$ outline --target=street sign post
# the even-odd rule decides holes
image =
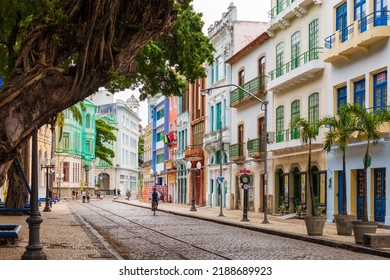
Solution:
[[[223,176],[219,176],[218,178],[217,176],[217,180],[219,184],[222,184],[224,181],[224,177]]]

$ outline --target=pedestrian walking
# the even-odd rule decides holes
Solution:
[[[83,189],[82,194],[82,203],[85,203],[86,201],[86,193]]]
[[[88,203],[90,202],[90,194],[88,190],[86,193],[87,204]]]

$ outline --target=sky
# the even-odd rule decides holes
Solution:
[[[207,37],[207,28],[216,21],[219,21],[222,17],[222,13],[227,12],[227,9],[232,1],[236,7],[238,20],[251,21],[261,21],[265,22],[269,21],[268,12],[271,8],[271,0],[193,0],[193,4],[194,10],[203,14],[202,18],[205,23],[203,30]],[[114,94],[116,99],[127,100],[133,93],[136,98],[139,98],[139,93],[135,91],[128,90]],[[147,106],[146,102],[140,102],[140,118],[142,119],[141,124],[144,128],[147,124]]]

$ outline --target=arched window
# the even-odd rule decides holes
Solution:
[[[264,56],[260,58],[258,62],[258,76],[259,76],[261,80],[260,81],[260,90],[265,90],[266,72],[266,60],[265,56]]]
[[[90,121],[90,116],[88,113],[86,116],[86,128],[91,128],[90,122],[91,120]]]
[[[319,40],[319,21],[318,19],[314,19],[314,20],[310,22],[309,27],[309,60],[317,59],[319,58],[318,54]]]
[[[241,86],[245,83],[245,70],[243,69],[239,71],[238,76],[238,85]]]
[[[284,43],[282,42],[276,46],[276,77],[281,77],[279,76],[283,75],[283,71],[284,55]]]
[[[291,69],[295,69],[295,68],[299,67],[300,62],[299,58],[300,54],[300,32],[298,31],[291,36]]]
[[[319,93],[314,93],[310,95],[308,100],[309,106],[308,119],[310,123],[316,123],[319,119]]]
[[[294,100],[291,104],[291,120],[295,119],[300,117],[300,100]],[[291,130],[291,139],[298,139],[299,137],[299,129],[297,128],[295,128]]]
[[[284,106],[279,106],[276,110],[276,142],[280,142],[284,141]]]

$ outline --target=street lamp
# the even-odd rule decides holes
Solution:
[[[191,211],[197,211],[195,204],[195,173],[193,172],[200,172],[201,167],[201,163],[198,161],[196,165],[196,168],[191,168],[192,166],[191,160],[186,163],[187,168],[189,171],[193,171],[192,180],[192,204],[190,210]]]
[[[41,170],[43,169],[46,175],[46,191],[45,206],[43,210],[45,212],[49,212],[51,211],[50,207],[49,203],[50,204],[51,197],[49,197],[49,174],[51,174],[55,172],[55,158],[53,158],[50,160],[50,164],[45,164],[45,159],[43,158],[40,159]]]
[[[200,93],[204,96],[206,94],[210,95],[212,90],[215,89],[229,87],[235,87],[249,95],[261,103],[261,110],[264,111],[264,137],[263,141],[264,157],[264,173],[263,194],[263,210],[264,214],[262,223],[265,224],[270,223],[267,219],[267,199],[265,191],[266,191],[268,182],[267,173],[267,139],[266,135],[267,131],[267,111],[268,101],[259,98],[243,88],[235,84],[227,84],[225,85],[217,86],[210,88],[202,89]],[[220,138],[222,138],[222,128],[220,128]],[[220,176],[222,176],[222,171],[220,171]],[[222,144],[222,140],[220,140],[221,146]],[[222,170],[222,162],[220,167]],[[222,122],[220,119],[220,123]],[[222,215],[222,209],[221,212]],[[222,155],[221,158],[222,160]],[[222,203],[222,198],[221,200]],[[222,193],[221,196],[222,197]]]

